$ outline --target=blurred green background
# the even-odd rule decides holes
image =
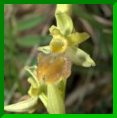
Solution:
[[[88,4],[89,5],[74,5],[73,8],[72,18],[73,18],[74,25],[77,31],[81,32],[83,31],[88,32],[92,37],[84,43],[80,45],[80,48],[84,50],[89,53],[96,63],[96,67],[90,68],[86,68],[74,66],[72,68],[72,73],[68,80],[66,91],[66,97],[65,101],[66,107],[66,112],[75,114],[80,113],[113,113],[112,82],[112,57],[113,53],[112,48],[112,5],[96,4],[92,5]],[[43,4],[36,5],[30,4],[22,4],[18,5],[6,4],[4,8],[4,95],[5,99],[4,100],[4,104],[8,104],[16,102],[28,91],[29,85],[27,81],[28,74],[25,72],[24,67],[33,65],[37,63],[36,59],[38,53],[37,48],[38,46],[47,45],[51,39],[48,30],[52,24],[56,24],[54,14],[55,9],[55,5]],[[35,113],[47,113],[41,104],[39,111],[38,109]]]

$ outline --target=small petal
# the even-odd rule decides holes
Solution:
[[[58,13],[60,14],[56,14],[57,27],[61,32],[63,35],[68,35],[72,33],[73,29],[73,24],[72,20],[69,15],[68,15],[65,13]]]
[[[76,45],[80,44],[85,41],[90,37],[88,33],[85,32],[81,33],[76,32],[74,33],[73,33],[68,36],[68,40],[70,45]]]
[[[42,47],[38,47],[38,51],[42,52],[46,54],[48,54],[52,51],[50,51],[50,46],[40,46]]]
[[[61,35],[60,31],[56,26],[52,25],[49,29],[50,32],[53,37],[57,35]]]
[[[14,112],[26,112],[33,111],[36,107],[36,106],[38,103],[38,97],[32,97],[34,98],[30,98],[26,100],[22,101],[18,103],[6,106],[4,108],[5,111]]]
[[[88,67],[95,66],[95,63],[87,53],[80,49],[76,47],[71,47],[73,48],[69,48],[66,53],[66,54],[71,60],[74,64],[79,65],[84,67]]]

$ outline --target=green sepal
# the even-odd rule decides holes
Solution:
[[[57,5],[56,9],[55,14],[62,13],[67,13],[65,14],[71,15],[72,9],[72,4],[57,4]]]
[[[65,13],[60,13],[55,15],[57,23],[57,27],[61,32],[63,35],[68,35],[72,33],[73,29],[73,23],[71,18],[70,17],[70,16]]]
[[[90,54],[88,54],[82,50],[76,47],[72,47],[68,49],[66,53],[66,54],[74,64],[79,65],[84,67],[88,67],[95,66],[95,62],[93,61],[89,55]]]
[[[82,33],[76,32],[71,34],[68,36],[68,39],[69,43],[72,47],[74,45],[78,45],[82,43],[87,40],[90,36],[88,33],[84,32]]]

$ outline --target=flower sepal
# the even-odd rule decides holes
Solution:
[[[76,65],[83,66],[84,67],[88,67],[95,66],[96,65],[92,58],[88,55],[90,54],[88,54],[79,48],[75,47],[71,47],[67,49],[69,50],[66,51],[66,55],[72,62],[73,63]]]

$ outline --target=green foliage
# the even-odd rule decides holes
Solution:
[[[35,45],[41,45],[48,44],[50,40],[51,37],[47,35],[48,36],[31,35],[27,35],[23,37],[19,37],[16,42],[18,45],[24,48],[30,48],[34,46]]]
[[[22,47],[27,48],[33,47],[34,45],[39,44],[39,40],[40,42],[39,37],[38,35],[28,35],[23,37],[22,37],[17,40],[17,44]]]
[[[42,23],[44,21],[45,17],[43,16],[38,15],[34,14],[32,15],[28,15],[30,16],[25,17],[21,20],[19,20],[17,25],[18,31],[22,31],[27,30],[33,28],[38,25]]]

